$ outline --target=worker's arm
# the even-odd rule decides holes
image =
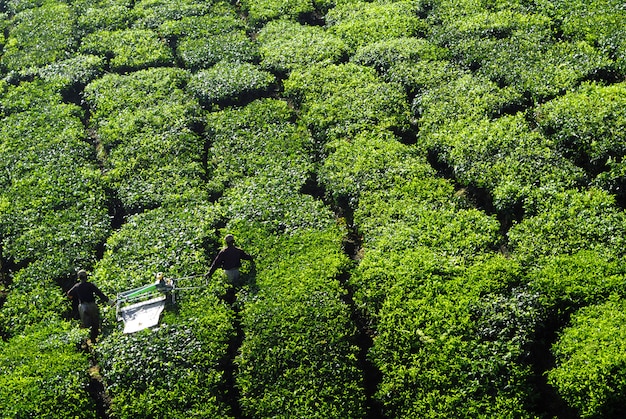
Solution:
[[[253,261],[253,257],[245,251],[241,250],[241,259],[252,261]]]
[[[95,294],[98,295],[102,302],[109,302],[111,301],[106,294],[103,293],[97,286],[93,285],[93,289]]]
[[[77,284],[76,284],[66,292],[66,296],[71,299],[73,299],[75,293],[75,289]]]
[[[220,251],[213,261],[213,262],[209,270],[205,276],[207,278],[211,277],[215,270],[223,264],[223,251]]]

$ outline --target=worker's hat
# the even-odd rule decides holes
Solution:
[[[227,234],[224,239],[226,243],[233,243],[234,241],[234,236],[231,234]]]

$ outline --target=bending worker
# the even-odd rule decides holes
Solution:
[[[241,286],[240,279],[240,274],[241,260],[248,260],[252,262],[253,260],[252,256],[241,249],[235,246],[233,234],[227,234],[224,239],[226,247],[221,250],[215,258],[206,277],[210,277],[217,268],[222,268],[231,284],[236,287]]]
[[[104,302],[112,302],[95,284],[88,282],[87,271],[80,269],[77,274],[79,281],[67,292],[67,296],[71,299],[78,299],[78,309],[82,327],[86,328],[90,328],[90,337],[92,342],[94,342],[99,333],[100,325],[100,318],[98,306],[95,300],[96,294]]]

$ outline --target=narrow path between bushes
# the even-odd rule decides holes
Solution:
[[[368,354],[373,345],[374,332],[370,326],[370,320],[357,308],[353,297],[355,292],[350,285],[351,272],[347,271],[339,279],[342,286],[346,291],[343,301],[350,309],[351,315],[351,319],[357,329],[355,337],[355,343],[359,349],[357,362],[359,367],[362,372],[363,386],[365,392],[366,402],[366,414],[364,419],[385,419],[381,404],[374,398],[382,379],[382,375],[380,371],[368,358]],[[343,245],[344,251],[350,259],[358,263],[360,257],[361,245],[361,239],[352,228],[347,237],[344,238]]]
[[[81,350],[89,355],[89,360],[90,366],[88,370],[89,382],[86,390],[94,402],[96,408],[95,412],[97,419],[109,419],[110,398],[107,393],[96,357],[93,347],[90,342],[83,342],[80,349]]]
[[[247,419],[243,414],[240,403],[240,393],[236,384],[237,368],[235,360],[244,339],[244,332],[241,324],[240,311],[240,306],[236,303],[237,296],[234,289],[229,289],[227,293],[223,298],[226,304],[231,307],[234,313],[233,326],[235,330],[235,334],[229,342],[226,354],[219,367],[223,374],[219,385],[218,394],[222,395],[225,404],[230,408],[230,412],[234,419]]]
[[[365,404],[366,414],[363,419],[386,419],[381,404],[374,398],[382,379],[381,371],[368,359],[369,352],[373,345],[374,331],[371,326],[371,320],[357,308],[354,298],[354,290],[350,283],[352,269],[343,272],[338,279],[345,293],[342,299],[350,311],[350,317],[357,330],[353,343],[359,348],[357,355],[357,362],[362,374],[362,381],[366,399]],[[309,195],[325,203],[327,207],[332,209],[337,219],[344,219],[349,230],[343,240],[343,251],[356,266],[362,257],[362,239],[354,225],[353,218],[353,211],[346,202],[338,205],[329,202],[325,189],[312,177],[302,186],[301,193]]]

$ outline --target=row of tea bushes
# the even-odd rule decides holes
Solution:
[[[364,394],[357,358],[358,349],[353,341],[356,330],[350,319],[350,308],[343,300],[344,291],[339,280],[350,264],[342,249],[344,230],[336,225],[333,213],[317,198],[306,193],[313,166],[314,143],[307,131],[295,123],[295,113],[282,100],[262,99],[243,107],[208,114],[206,134],[211,143],[210,154],[213,164],[212,180],[225,188],[219,203],[228,221],[227,230],[235,234],[243,248],[254,255],[256,263],[245,271],[247,285],[239,292],[235,307],[240,307],[242,341],[236,361],[236,381],[240,394],[242,414],[253,417],[360,417],[364,411]]]
[[[316,418],[339,417],[363,417],[365,413],[365,396],[361,366],[355,341],[356,329],[351,320],[350,308],[344,301],[345,291],[339,280],[349,266],[349,261],[342,249],[342,240],[345,233],[341,228],[331,226],[322,230],[301,228],[289,234],[275,234],[260,224],[234,223],[230,226],[246,239],[245,244],[257,257],[256,272],[249,294],[239,293],[244,302],[241,319],[244,336],[237,359],[237,385],[240,390],[240,401],[243,413],[251,417],[303,417]]]
[[[185,89],[190,77],[186,70],[175,68],[153,68],[124,75],[108,74],[86,85],[84,95],[92,113],[90,121],[104,168],[104,178],[119,199],[126,214],[191,197],[203,195],[204,173],[204,139],[196,132],[201,118],[201,110],[197,102]]]
[[[158,328],[125,336],[109,314],[105,322],[106,333],[97,346],[97,354],[110,402],[110,413],[115,417],[151,418],[156,417],[227,417],[230,413],[221,387],[223,382],[223,368],[229,344],[234,335],[233,312],[220,298],[225,293],[226,283],[217,277],[201,289],[179,291],[177,309],[165,313]],[[180,278],[178,285],[184,287],[204,285],[202,276],[210,263],[207,259],[206,246],[215,247],[213,232],[220,213],[207,203],[188,201],[176,206],[164,206],[129,216],[126,223],[107,239],[105,255],[95,266],[94,280],[111,294],[152,283],[157,272],[162,272],[166,278]]]
[[[69,286],[75,279],[75,269],[95,264],[101,244],[110,231],[106,194],[92,148],[86,141],[82,109],[62,102],[59,85],[35,81],[16,84],[0,83],[0,242],[3,263],[7,263],[7,296],[0,309],[0,348],[1,394],[0,415],[4,417],[55,417],[62,405],[69,416],[96,417],[95,402],[87,391],[89,380],[87,355],[76,350],[85,336],[64,319],[69,306],[60,286]]]
[[[0,184],[2,188],[0,195],[0,234],[3,258],[18,266],[28,265],[29,274],[19,275],[13,280],[14,290],[10,292],[2,309],[2,329],[4,334],[17,334],[27,325],[44,319],[58,307],[57,296],[60,292],[55,282],[70,278],[76,267],[92,265],[96,260],[98,248],[109,233],[109,219],[107,211],[107,198],[92,148],[86,141],[82,120],[82,110],[75,106],[62,103],[60,95],[54,93],[54,86],[39,82],[3,85],[1,94],[2,124],[0,128]],[[37,310],[27,310],[28,316],[18,315],[33,301],[50,302],[38,306]]]
[[[339,199],[346,200],[354,209],[354,223],[363,239],[359,265],[355,268],[349,281],[357,308],[369,319],[374,343],[368,356],[383,375],[375,397],[388,417],[460,417],[525,415],[523,404],[533,389],[526,384],[531,374],[523,359],[534,336],[539,311],[536,296],[523,289],[511,294],[510,287],[520,286],[519,267],[494,251],[500,243],[498,221],[471,207],[463,195],[456,194],[451,184],[439,178],[423,157],[412,148],[402,144],[390,132],[378,132],[362,132],[351,141],[339,140],[328,144],[329,155],[322,170],[324,185]],[[500,324],[497,316],[505,317]]]
[[[108,186],[119,199],[125,216],[124,224],[107,239],[104,256],[95,266],[95,280],[111,293],[142,286],[153,281],[155,273],[162,272],[168,278],[184,278],[181,286],[203,284],[201,278],[210,264],[206,248],[215,248],[214,230],[222,216],[219,208],[208,203],[207,174],[207,144],[200,133],[203,113],[197,100],[186,90],[192,75],[181,68],[153,68],[122,75],[107,74],[85,87],[85,97],[92,111],[91,122],[96,136]],[[200,290],[181,292],[177,311],[165,314],[158,329],[123,335],[108,316],[107,335],[98,346],[97,352],[110,401],[110,413],[116,417],[227,417],[232,414],[224,392],[224,368],[230,342],[234,336],[233,312],[222,300],[227,285],[221,277]]]
[[[448,46],[458,64],[476,71],[470,76],[456,77],[418,92],[413,109],[422,128],[417,142],[438,157],[438,161],[463,186],[480,189],[488,197],[482,201],[486,208],[495,210],[505,223],[506,241],[511,260],[523,267],[512,283],[529,297],[515,300],[532,303],[526,336],[539,335],[520,365],[540,370],[548,368],[549,383],[564,400],[557,408],[585,417],[619,417],[618,402],[609,388],[620,385],[592,368],[584,369],[580,378],[573,379],[572,365],[587,360],[590,349],[599,359],[618,360],[621,349],[609,346],[599,351],[590,348],[591,339],[603,339],[619,326],[619,319],[592,338],[583,324],[576,320],[570,324],[569,318],[585,317],[599,324],[607,319],[603,314],[609,299],[618,307],[624,296],[623,271],[618,262],[623,256],[624,213],[608,190],[620,198],[620,144],[623,129],[620,115],[621,83],[606,86],[603,82],[580,82],[591,77],[611,82],[620,67],[619,48],[606,48],[603,42],[585,35],[579,16],[597,16],[599,20],[608,19],[602,11],[610,2],[589,2],[575,11],[563,3],[555,4],[553,10],[487,9],[475,2],[468,1],[463,19],[458,19],[458,10],[445,1],[435,5],[432,16],[449,22],[434,32],[434,40]],[[548,400],[530,399],[531,394],[541,392],[525,386],[519,394],[529,408],[548,405]],[[610,22],[620,22],[620,12],[616,11],[599,37],[615,38],[615,27]],[[554,13],[561,16],[558,21],[569,34],[561,39],[554,33]],[[552,346],[555,366],[546,365],[544,349]],[[538,380],[524,371],[518,378],[530,385]],[[528,60],[531,55],[541,53],[545,60]],[[546,102],[523,113],[518,112],[531,107],[537,100]],[[465,115],[459,123],[451,116],[460,114]],[[522,66],[518,59],[536,64]],[[611,368],[613,361],[607,361],[602,368]]]
[[[49,319],[45,322],[40,322],[28,327],[20,334],[7,341],[0,340],[0,399],[3,403],[0,407],[0,416],[8,418],[21,418],[32,417],[52,419],[59,416],[61,408],[63,415],[70,417],[98,418],[94,399],[88,394],[89,378],[86,371],[90,366],[87,353],[75,350],[87,335],[68,322]]]

